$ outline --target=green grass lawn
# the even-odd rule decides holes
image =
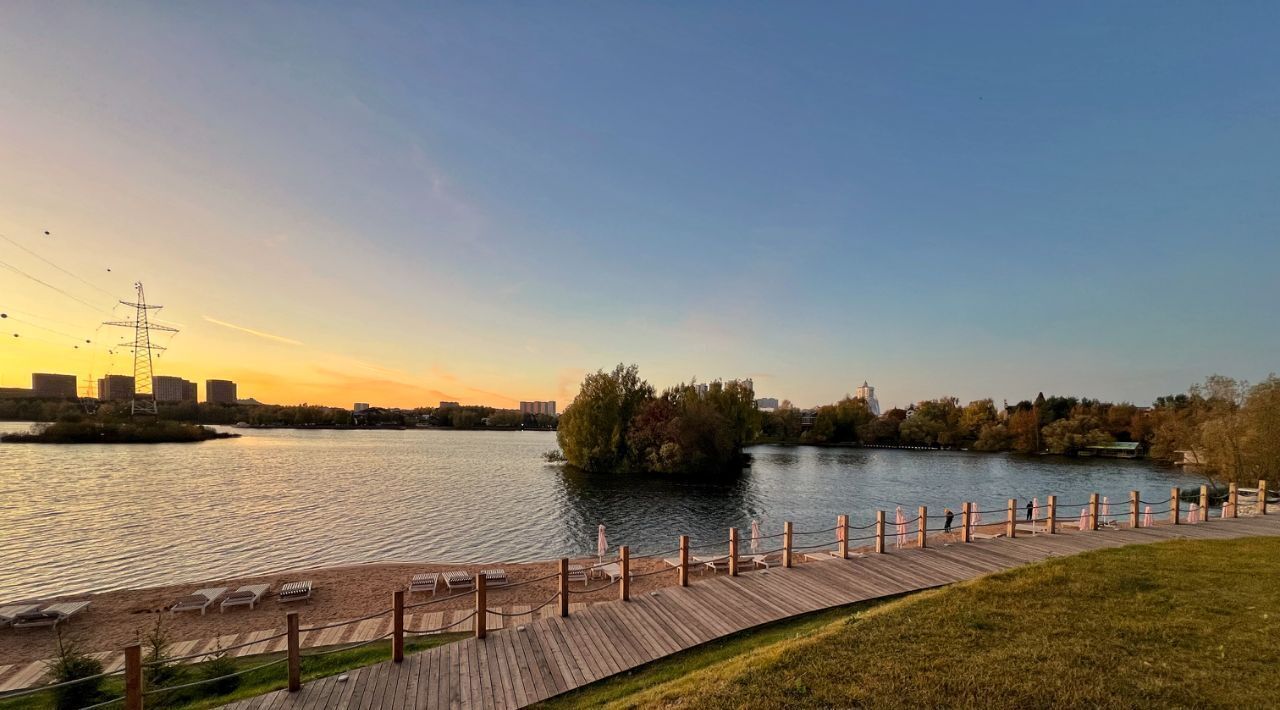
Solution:
[[[1280,707],[1280,538],[1257,538],[1232,541],[1181,541],[1108,550],[1057,559],[978,580],[877,604],[847,607],[745,633],[679,654],[549,701],[544,707],[694,707],[698,708],[885,707]]]
[[[229,693],[213,694],[204,686],[172,693],[168,697],[148,696],[145,700],[146,707],[180,708],[184,710],[207,708],[285,688],[287,684],[286,664],[280,663],[270,667],[244,674],[238,688]],[[389,640],[361,647],[312,658],[305,656],[316,649],[303,649],[302,682],[389,660],[391,656]],[[53,708],[54,704],[48,692],[7,700],[0,699],[0,710],[38,709]],[[435,635],[406,640],[406,654],[415,653],[468,636],[464,633]],[[234,659],[238,670],[245,670],[282,658],[283,654],[277,653]],[[123,696],[123,680],[117,675],[103,685],[103,699]],[[170,685],[175,685],[200,679],[201,664],[186,667],[183,677]]]

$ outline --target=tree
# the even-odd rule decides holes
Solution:
[[[859,441],[859,429],[874,419],[864,399],[851,397],[846,397],[835,404],[823,406],[818,408],[813,426],[809,434],[810,440],[819,443],[851,443]]]
[[[557,436],[561,448],[570,464],[588,471],[614,471],[622,469],[629,460],[626,438],[627,427],[646,402],[654,397],[654,388],[639,377],[637,366],[618,364],[610,374],[600,371],[586,376],[577,396],[561,416]]]
[[[1115,440],[1103,429],[1101,423],[1096,417],[1086,415],[1060,419],[1044,427],[1042,431],[1044,445],[1051,453],[1072,455],[1089,446],[1105,445]]]
[[[984,399],[971,401],[963,410],[960,415],[959,428],[962,437],[968,440],[976,440],[983,428],[996,422],[996,412],[992,398]]]

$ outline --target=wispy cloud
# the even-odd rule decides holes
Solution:
[[[202,317],[205,321],[231,329],[246,333],[266,339],[293,345],[304,345],[301,341],[277,335],[272,334],[219,320],[203,314]]]

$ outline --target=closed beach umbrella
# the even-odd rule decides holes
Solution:
[[[972,510],[970,517],[970,533],[971,537],[981,520],[981,513],[976,510]]]
[[[600,559],[606,554],[608,548],[604,523],[598,526],[597,554]]]
[[[761,535],[760,528],[758,521],[753,519],[751,523],[751,530],[750,549],[753,554],[758,554]]]
[[[1153,516],[1151,506],[1147,505],[1144,510],[1142,522],[1142,527],[1151,527],[1153,524]]]
[[[1199,522],[1200,509],[1197,503],[1194,502],[1190,504],[1188,518],[1188,522],[1194,524]]]
[[[1040,516],[1040,505],[1038,501],[1038,497],[1033,498],[1033,514],[1032,527],[1034,533],[1035,527],[1035,523],[1039,520]]]
[[[1082,531],[1086,530],[1088,526],[1088,522],[1089,512],[1087,507],[1082,507],[1078,522],[1078,529]]]
[[[1110,515],[1109,502],[1109,497],[1104,496],[1102,500],[1101,509],[1101,516],[1103,523],[1108,519]]]
[[[907,530],[904,513],[901,506],[897,506],[895,514],[895,521],[897,532],[897,543],[898,547],[904,546],[906,542]]]

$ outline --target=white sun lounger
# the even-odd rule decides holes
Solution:
[[[435,594],[439,577],[438,573],[422,573],[412,576],[408,589],[409,593],[421,592],[423,593],[430,592],[433,597]]]
[[[90,601],[76,601],[56,603],[39,610],[28,611],[15,616],[12,622],[13,628],[21,628],[47,626],[56,627],[58,623],[65,621],[89,607]]]
[[[9,624],[17,617],[22,614],[40,610],[40,604],[26,603],[28,604],[16,604],[0,607],[0,626],[4,626]]]
[[[474,578],[467,571],[455,570],[442,573],[446,588],[451,592],[461,590],[470,590],[474,589]]]
[[[602,574],[608,577],[611,583],[618,580],[622,577],[622,571],[620,563],[609,563],[599,568]],[[634,571],[629,574],[634,578]]]
[[[729,558],[727,554],[722,556],[696,556],[692,557],[692,561],[699,565],[705,566],[713,571],[729,570]]]
[[[504,569],[488,569],[481,572],[485,579],[486,587],[499,587],[509,585],[509,580]]]
[[[203,616],[208,607],[216,601],[227,591],[226,587],[200,589],[192,594],[179,598],[171,608],[171,613],[176,613],[180,611],[199,611]]]
[[[588,573],[585,567],[579,564],[570,564],[568,567],[568,582],[581,581],[585,587],[588,583]]]
[[[226,594],[220,605],[220,614],[228,607],[248,605],[251,610],[264,597],[270,588],[270,584],[242,585],[238,590]]]
[[[309,579],[305,581],[290,582],[283,585],[278,594],[278,600],[282,603],[286,603],[298,601],[309,600],[312,594],[313,584]]]
[[[759,554],[751,555],[749,558],[755,568],[769,568],[781,564],[781,553],[769,553],[767,554]]]

